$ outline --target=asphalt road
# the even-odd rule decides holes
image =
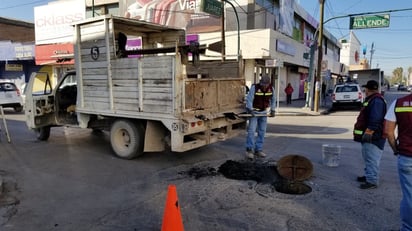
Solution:
[[[342,110],[325,115],[313,116],[281,116],[269,119],[265,150],[269,156],[255,164],[275,165],[280,158],[289,155],[300,155],[309,159],[313,165],[312,177],[302,182],[311,187],[311,192],[299,195],[277,192],[272,185],[265,182],[258,183],[253,180],[236,180],[227,178],[221,174],[206,174],[198,179],[187,173],[193,169],[217,169],[229,160],[244,162],[244,136],[184,153],[148,153],[132,161],[118,159],[111,154],[108,134],[93,135],[91,131],[72,128],[53,128],[48,142],[38,142],[32,133],[27,130],[21,114],[5,111],[12,142],[8,144],[2,131],[0,138],[0,175],[3,179],[3,193],[0,202],[0,229],[6,231],[35,230],[77,230],[81,231],[160,230],[162,225],[168,185],[176,185],[185,230],[219,230],[223,231],[256,230],[292,231],[297,230],[397,230],[399,226],[398,208],[401,196],[396,169],[396,160],[387,144],[381,163],[381,179],[378,189],[361,190],[355,179],[364,170],[359,144],[352,141],[352,128],[358,112],[353,110]],[[341,146],[339,166],[334,167],[325,166],[322,162],[322,144],[336,144]]]

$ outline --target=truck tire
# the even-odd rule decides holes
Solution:
[[[126,159],[132,159],[138,156],[143,154],[144,138],[144,133],[141,124],[128,120],[117,120],[112,124],[110,132],[110,138],[111,146],[114,152],[119,158]]]
[[[36,134],[36,138],[41,141],[45,141],[48,140],[48,139],[50,135],[50,126],[48,126],[44,127],[38,128],[34,130]]]

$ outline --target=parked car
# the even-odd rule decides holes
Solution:
[[[11,82],[0,82],[0,105],[4,108],[12,108],[17,112],[21,112],[23,109],[23,102],[19,88],[13,83]]]
[[[347,83],[343,84],[339,84],[335,86],[332,95],[332,99],[333,107],[335,108],[338,106],[348,105],[351,106],[357,106],[361,107],[364,100],[364,95],[359,84],[353,83]]]
[[[407,91],[407,87],[403,84],[399,84],[397,90],[400,91]]]
[[[412,91],[412,85],[410,85],[407,87],[407,91],[410,92]]]

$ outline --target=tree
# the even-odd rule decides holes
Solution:
[[[409,79],[412,73],[412,67],[409,67],[408,70],[408,74],[406,78],[407,84],[408,86],[410,83],[410,79]]]
[[[398,82],[399,83],[403,82],[403,68],[401,67],[396,67],[398,68],[394,69],[392,73],[393,75],[392,79],[392,83]]]

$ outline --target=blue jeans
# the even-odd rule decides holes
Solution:
[[[401,231],[412,231],[412,157],[408,157],[400,155],[398,157],[398,171],[400,183],[401,188],[403,197],[402,198],[400,205]]]
[[[362,143],[362,155],[364,160],[365,168],[365,173],[366,181],[372,184],[378,185],[379,179],[379,168],[381,157],[384,151],[380,149],[375,145],[371,143]]]
[[[263,149],[263,145],[266,131],[267,123],[267,118],[266,116],[263,116],[259,117],[250,117],[247,132],[246,149],[249,150],[255,151],[255,152],[264,150]],[[255,134],[257,130],[257,136],[255,141]]]

